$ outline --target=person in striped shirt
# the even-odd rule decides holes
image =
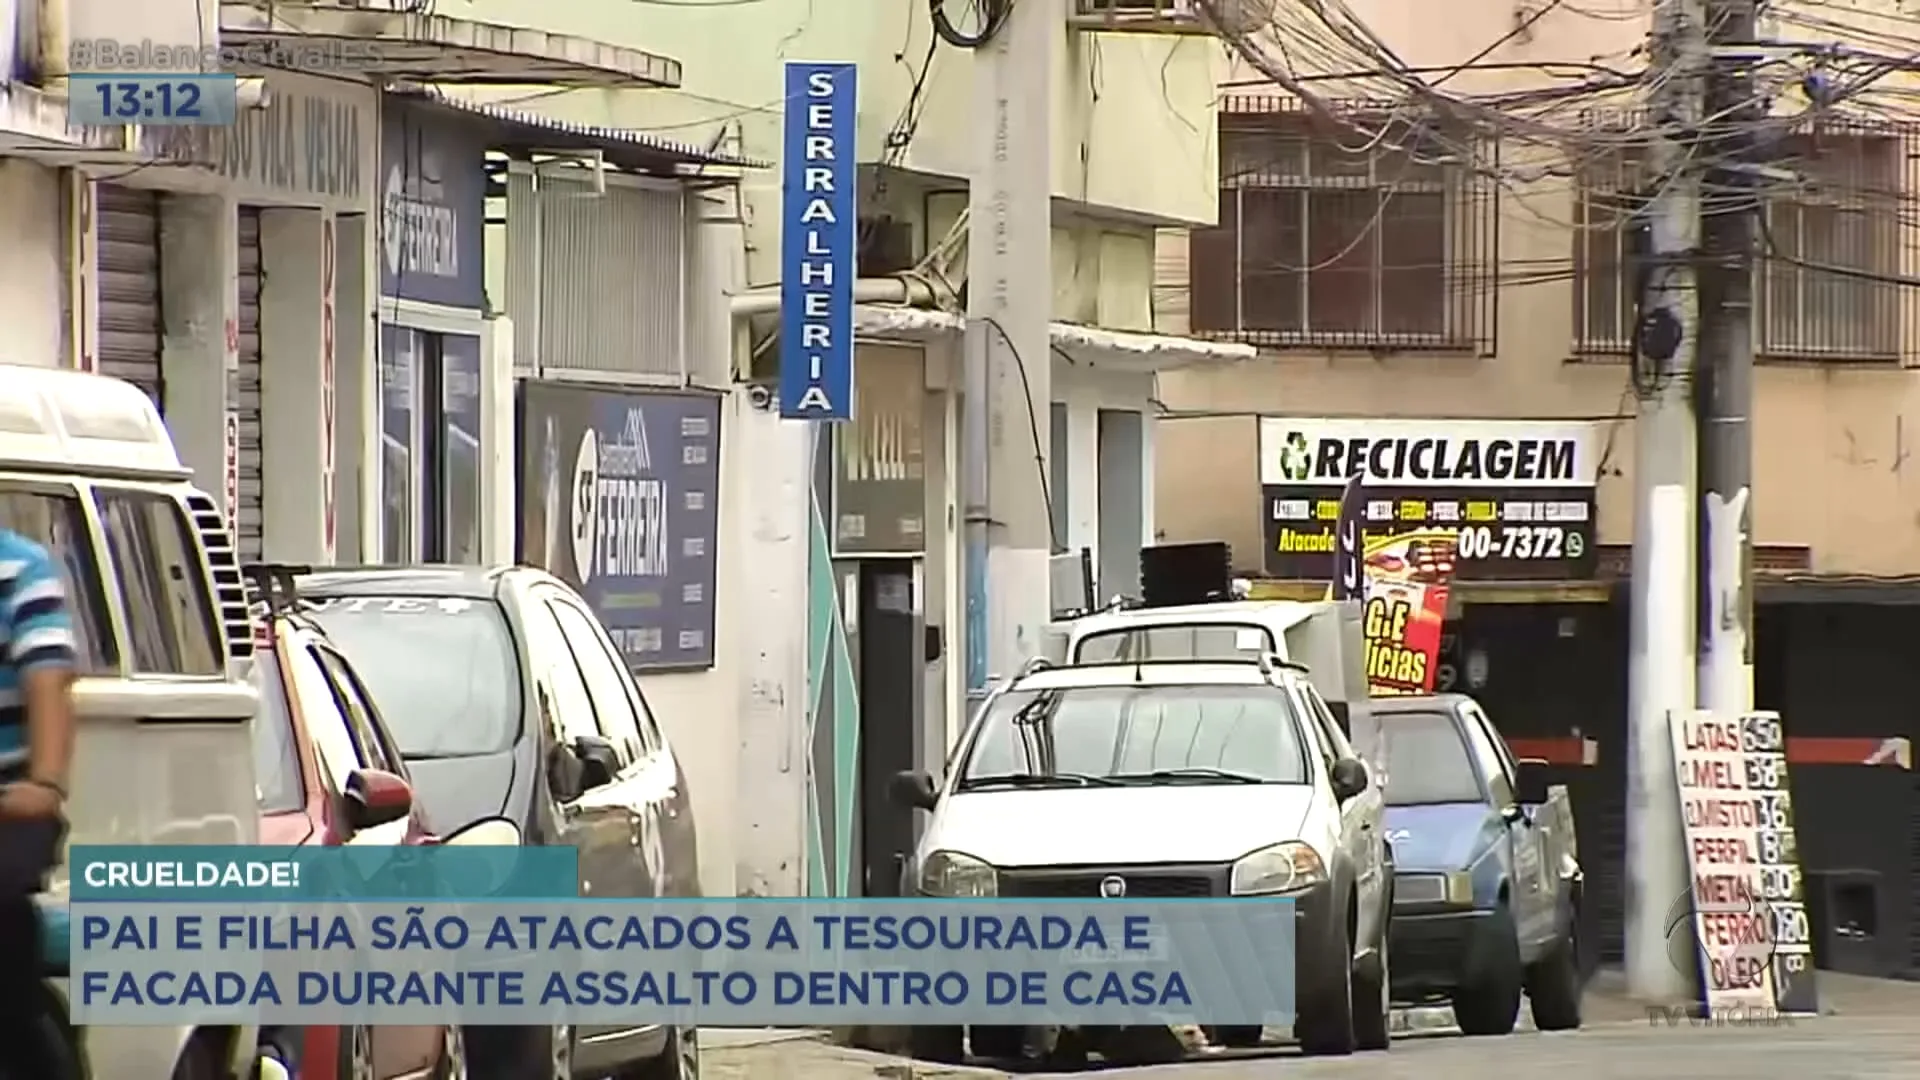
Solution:
[[[40,1019],[44,970],[39,913],[33,900],[57,862],[65,826],[63,813],[74,729],[71,692],[77,657],[65,586],[59,566],[45,548],[16,532],[0,527],[0,1076],[57,1078],[66,1070],[63,1056],[46,1043]]]

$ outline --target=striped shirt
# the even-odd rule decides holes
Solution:
[[[11,530],[0,529],[0,767],[20,764],[27,756],[27,717],[21,686],[25,673],[51,666],[72,668],[76,661],[75,645],[63,580],[58,566],[44,547]]]

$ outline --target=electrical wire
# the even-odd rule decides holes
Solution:
[[[1033,459],[1047,519],[1050,538],[1050,550],[1057,552],[1066,550],[1055,525],[1056,515],[1045,456],[1042,452],[1037,408],[1025,358],[1004,327],[992,316],[982,316],[983,320],[997,335],[1013,357],[1023,391],[1034,453]],[[1050,344],[1050,348],[1060,352],[1070,360],[1070,356]]]
[[[965,50],[975,50],[990,44],[1004,28],[1017,0],[979,0],[982,16],[982,26],[977,32],[969,33],[960,30],[951,20],[946,11],[946,0],[928,0],[928,8],[933,28],[938,38],[953,47]]]

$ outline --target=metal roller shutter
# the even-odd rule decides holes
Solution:
[[[254,562],[263,559],[263,518],[262,383],[261,306],[262,269],[259,207],[241,206],[238,214],[238,370],[237,389],[238,453],[237,457],[238,491],[236,542],[242,562]]]
[[[97,188],[99,283],[99,345],[100,371],[138,385],[157,402],[162,403],[160,268],[160,216],[158,193],[102,183]]]

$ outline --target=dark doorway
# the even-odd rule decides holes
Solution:
[[[859,854],[864,896],[902,896],[902,869],[915,844],[915,810],[894,804],[888,796],[893,775],[919,767],[922,735],[921,696],[924,692],[921,617],[915,595],[916,585],[913,559],[861,560],[857,565],[859,607],[855,651],[859,692]]]

